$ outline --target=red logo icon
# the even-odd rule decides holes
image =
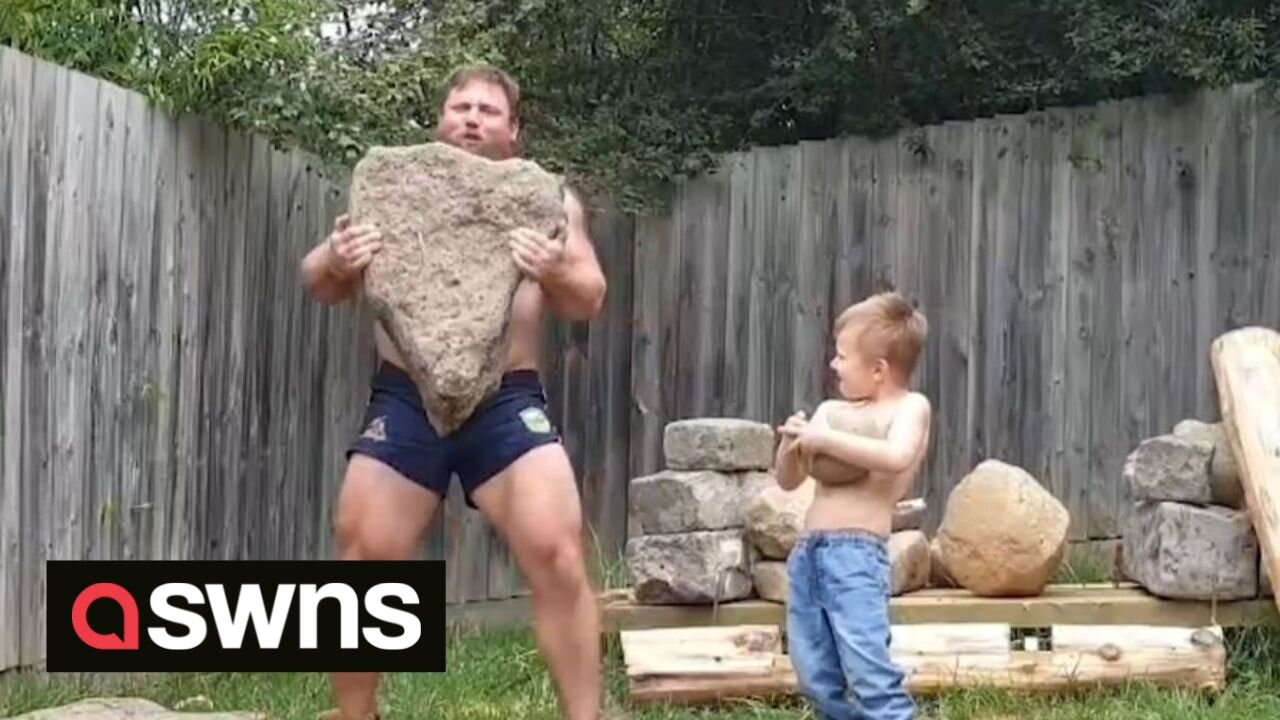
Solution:
[[[91,648],[102,650],[137,650],[139,646],[139,612],[136,602],[130,593],[118,584],[102,582],[88,586],[77,596],[72,609],[72,622],[74,630],[79,639]],[[92,603],[101,599],[114,600],[121,608],[124,618],[124,637],[113,633],[105,634],[95,631],[88,623],[87,612]]]

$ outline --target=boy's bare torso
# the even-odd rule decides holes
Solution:
[[[892,530],[892,519],[897,502],[906,497],[925,453],[919,452],[911,465],[901,472],[890,474],[851,468],[824,456],[810,459],[810,477],[815,481],[814,498],[806,517],[805,525],[807,530],[859,529],[888,538]],[[853,403],[845,400],[827,400],[820,411],[827,426],[835,430],[880,438],[886,438],[906,395],[890,400]]]
[[[544,305],[543,292],[538,283],[525,279],[519,283],[513,297],[510,321],[510,342],[505,370],[538,369],[541,350],[541,322]],[[375,322],[375,343],[379,355],[386,360],[402,368],[408,368],[407,364],[381,323]]]

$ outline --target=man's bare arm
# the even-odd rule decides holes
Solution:
[[[344,214],[335,219],[333,232],[304,256],[301,266],[302,281],[306,290],[319,300],[331,304],[341,303],[357,295],[361,289],[364,269],[381,248],[380,235],[376,229],[367,227],[350,227],[348,217]]]
[[[331,251],[326,240],[315,247],[304,257],[301,270],[304,286],[316,299],[329,304],[337,304],[352,298],[358,293],[359,278],[347,278],[337,274],[332,269]]]
[[[825,427],[815,432],[810,443],[810,452],[825,454],[838,461],[874,472],[898,473],[907,469],[925,449],[931,420],[931,405],[923,395],[913,394],[904,399],[902,408],[893,423],[886,438],[880,439],[849,433],[837,432]]]
[[[566,221],[564,254],[561,262],[557,264],[542,277],[541,284],[552,312],[564,319],[572,321],[586,321],[596,317],[603,305],[607,284],[590,238],[584,209],[573,191],[566,191],[565,198]]]

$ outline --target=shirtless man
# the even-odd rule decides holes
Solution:
[[[889,656],[889,599],[891,579],[887,548],[895,506],[908,492],[927,450],[932,410],[926,398],[908,387],[927,334],[926,319],[897,293],[881,293],[856,304],[841,314],[835,326],[836,354],[830,365],[838,377],[840,398],[821,403],[810,422],[798,412],[781,427],[776,462],[776,480],[784,490],[795,489],[807,476],[815,478],[815,491],[802,532],[788,557],[787,629],[789,650],[800,688],[823,718],[905,720],[915,717],[915,706],[905,689],[905,675]]]
[[[481,404],[465,425],[442,439],[429,424],[418,392],[404,369],[406,364],[382,326],[374,327],[379,361],[362,432],[346,453],[349,460],[337,502],[335,522],[339,555],[343,560],[414,558],[424,533],[448,489],[451,473],[458,474],[468,505],[475,507],[504,536],[530,589],[535,636],[554,681],[564,717],[573,720],[598,719],[601,691],[598,607],[587,578],[581,535],[582,511],[571,463],[549,418],[538,371],[543,310],[570,321],[588,321],[600,311],[607,285],[589,238],[584,209],[572,192],[565,195],[566,231],[562,241],[526,228],[512,234],[510,255],[524,276],[514,296],[510,323],[511,343],[501,387]],[[517,154],[519,87],[505,72],[484,66],[461,68],[449,78],[434,138],[496,161]],[[378,228],[353,226],[341,215],[329,236],[306,255],[301,270],[306,289],[321,302],[340,303],[360,295],[364,270],[381,247]],[[342,720],[378,718],[378,673],[333,673],[329,679]]]

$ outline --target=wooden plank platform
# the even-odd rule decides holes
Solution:
[[[979,598],[964,590],[930,589],[892,598],[890,608],[891,622],[903,624],[928,623],[1006,623],[1015,627],[1045,627],[1057,624],[1107,625],[1139,624],[1196,627],[1210,625],[1229,627],[1280,624],[1280,614],[1269,598],[1218,603],[1161,599],[1132,584],[1105,585],[1051,585],[1042,595],[1031,598]],[[737,601],[714,606],[659,606],[635,604],[629,591],[614,590],[600,596],[604,629],[609,632],[649,628],[723,625],[785,624],[784,605],[762,600]]]
[[[1220,627],[1193,628],[1160,626],[1056,625],[1049,628],[1045,649],[1018,650],[1012,627],[1005,624],[895,624],[889,654],[904,672],[908,693],[921,698],[965,687],[992,687],[1044,693],[1072,692],[1080,689],[1122,686],[1135,681],[1194,691],[1220,692],[1226,685],[1226,652]],[[628,684],[628,699],[633,703],[672,702],[686,704],[717,702],[733,698],[763,699],[796,692],[796,680],[789,656],[784,652],[781,630],[772,624],[749,626],[713,626],[620,631],[619,635]]]

